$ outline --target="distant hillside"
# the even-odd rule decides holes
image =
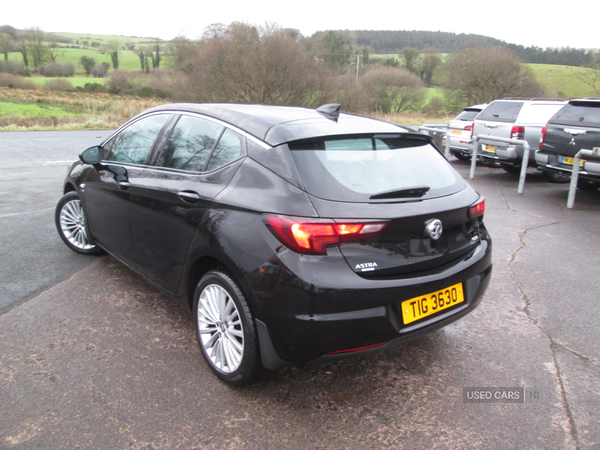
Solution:
[[[411,31],[407,30],[387,31],[357,30],[353,32],[358,46],[370,48],[371,52],[375,54],[383,54],[398,53],[402,48],[409,47],[422,51],[428,48],[436,48],[442,53],[455,53],[468,48],[481,48],[497,46],[506,46],[517,56],[527,63],[579,66],[589,65],[592,61],[593,51],[585,49],[565,48],[555,48],[525,47],[482,35],[468,34],[458,34],[449,32],[433,31]]]
[[[395,53],[406,47],[410,47],[419,50],[424,50],[431,47],[437,48],[442,53],[454,53],[462,50],[466,48],[475,48],[497,46],[507,46],[506,42],[486,36],[470,34],[459,34],[447,32],[417,31],[402,30],[392,31],[379,31],[359,30],[353,32],[356,39],[357,45],[371,48],[373,53]]]

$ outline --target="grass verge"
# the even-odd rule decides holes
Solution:
[[[108,94],[98,93],[58,92],[42,90],[26,90],[0,87],[0,131],[31,131],[54,130],[109,129],[114,129],[133,116],[146,109],[165,102],[159,99],[144,99],[128,96],[119,96]]]

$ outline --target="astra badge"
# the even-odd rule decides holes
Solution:
[[[438,219],[433,219],[426,223],[425,231],[429,236],[432,240],[437,240],[441,237],[443,230],[442,222]]]
[[[377,263],[375,262],[369,262],[367,263],[361,263],[356,265],[355,270],[361,270],[362,272],[367,271],[374,271],[377,266]]]

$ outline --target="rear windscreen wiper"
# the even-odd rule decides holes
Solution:
[[[402,198],[412,198],[421,197],[427,193],[431,188],[428,186],[414,186],[406,188],[386,191],[370,196],[370,199],[379,199]]]

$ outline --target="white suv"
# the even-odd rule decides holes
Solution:
[[[521,140],[526,140],[529,144],[531,151],[529,158],[529,164],[535,166],[535,152],[539,145],[542,129],[551,117],[568,102],[556,99],[504,99],[491,102],[476,118],[473,127],[473,136],[490,136]],[[483,138],[480,141],[481,147],[478,153],[482,158],[499,162],[504,170],[510,173],[519,173],[523,156],[523,146],[503,143]]]

